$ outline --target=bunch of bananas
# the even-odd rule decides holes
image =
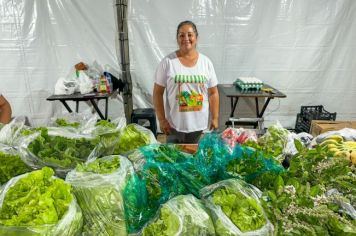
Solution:
[[[356,142],[354,141],[344,141],[343,137],[340,135],[330,135],[325,138],[320,144],[320,146],[325,146],[332,153],[334,157],[338,157],[347,159],[351,161],[353,165],[356,165]]]

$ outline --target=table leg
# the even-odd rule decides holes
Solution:
[[[239,97],[235,97],[235,101],[233,101],[234,97],[230,97],[231,101],[230,99],[231,105],[231,110],[230,117],[234,117],[234,113],[237,105],[237,103],[239,99]]]
[[[78,114],[79,110],[79,101],[76,101],[76,111]]]
[[[96,101],[95,103],[94,99],[90,99],[90,101],[92,104],[94,108],[100,117],[101,119],[105,119],[105,118],[98,107]]]
[[[259,114],[259,104],[258,99],[259,98],[255,97],[256,112],[256,117],[260,117]]]
[[[70,113],[72,113],[73,112],[66,102],[65,100],[60,100],[61,102]]]
[[[268,98],[267,99],[267,100],[264,104],[262,109],[260,113],[256,114],[258,115],[256,116],[260,118],[263,117],[263,115],[271,99],[270,97]]]
[[[108,117],[108,98],[105,98],[105,118],[107,121]]]

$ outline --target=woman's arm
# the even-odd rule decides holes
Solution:
[[[165,134],[170,134],[171,127],[165,116],[165,113],[163,100],[163,96],[165,88],[155,83],[154,85],[153,96],[153,101],[155,109],[160,126],[161,131]]]
[[[215,87],[208,88],[209,99],[209,103],[211,115],[211,120],[210,129],[217,129],[219,125],[219,95],[217,86],[213,86]]]
[[[0,95],[0,123],[2,123],[6,124],[10,122],[12,113],[11,107],[9,103],[5,98],[4,96]]]

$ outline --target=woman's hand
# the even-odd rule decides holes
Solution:
[[[171,127],[168,121],[166,120],[168,119],[161,119],[163,120],[159,120],[160,126],[161,131],[165,134],[167,135],[170,134],[171,130]]]
[[[218,119],[212,119],[210,123],[210,130],[213,130],[218,129],[219,124],[218,123]]]

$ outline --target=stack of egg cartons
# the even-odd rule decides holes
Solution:
[[[263,86],[263,82],[259,79],[255,77],[238,77],[234,83],[237,86],[242,90],[261,90]]]

